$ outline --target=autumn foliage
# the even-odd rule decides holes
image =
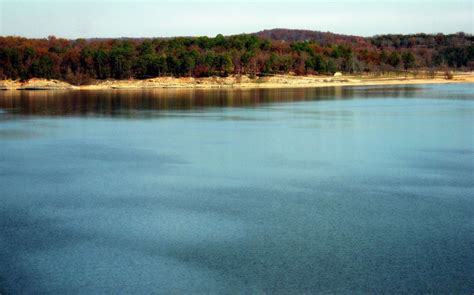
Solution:
[[[268,75],[280,73],[311,74],[331,74],[337,71],[348,73],[381,73],[395,71],[428,70],[441,69],[473,70],[474,65],[474,36],[462,33],[447,35],[440,34],[434,35],[421,34],[411,35],[382,35],[368,38],[310,31],[277,29],[253,34],[246,34],[225,37],[219,34],[215,38],[203,37],[187,37],[144,39],[84,39],[70,40],[53,37],[45,39],[30,39],[19,37],[0,37],[0,79],[28,79],[33,77],[61,79],[76,84],[83,84],[95,79],[125,79],[134,78],[141,79],[160,76],[183,76],[204,77],[217,75],[222,76],[233,74]]]

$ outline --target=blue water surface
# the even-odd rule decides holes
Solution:
[[[259,293],[415,293],[472,294],[474,289],[474,84],[453,85],[384,86],[311,89],[238,90],[60,91],[0,91],[0,294],[43,293],[54,294],[77,293]]]

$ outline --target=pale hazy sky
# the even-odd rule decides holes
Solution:
[[[28,37],[46,37],[50,35],[67,38],[90,37],[142,37],[214,35],[219,33],[230,34],[255,32],[263,29],[280,28],[307,29],[366,36],[385,33],[415,33],[419,32],[434,33],[440,32],[449,33],[461,31],[473,34],[474,18],[474,0],[403,0],[399,1],[387,0],[369,1],[341,0],[285,1],[201,1],[197,0],[183,1],[132,1],[88,0],[84,1],[60,0],[18,0],[12,1],[0,0],[0,35],[16,35]]]

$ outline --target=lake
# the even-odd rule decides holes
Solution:
[[[389,86],[304,89],[208,90],[27,91],[2,91],[0,98],[0,293],[85,293],[401,293],[430,293],[473,294],[474,283],[474,84],[469,84]]]

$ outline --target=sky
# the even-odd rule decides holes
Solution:
[[[215,35],[221,33],[225,35],[256,32],[265,29],[280,28],[305,29],[364,36],[389,33],[453,33],[461,31],[473,34],[474,28],[474,0],[394,0],[363,1],[352,0],[274,1],[232,1],[228,0],[214,1],[202,1],[196,0],[180,1],[84,0],[80,2],[71,0],[0,0],[0,36],[14,35],[35,38],[41,38],[53,35],[64,38],[121,37],[155,37]]]

